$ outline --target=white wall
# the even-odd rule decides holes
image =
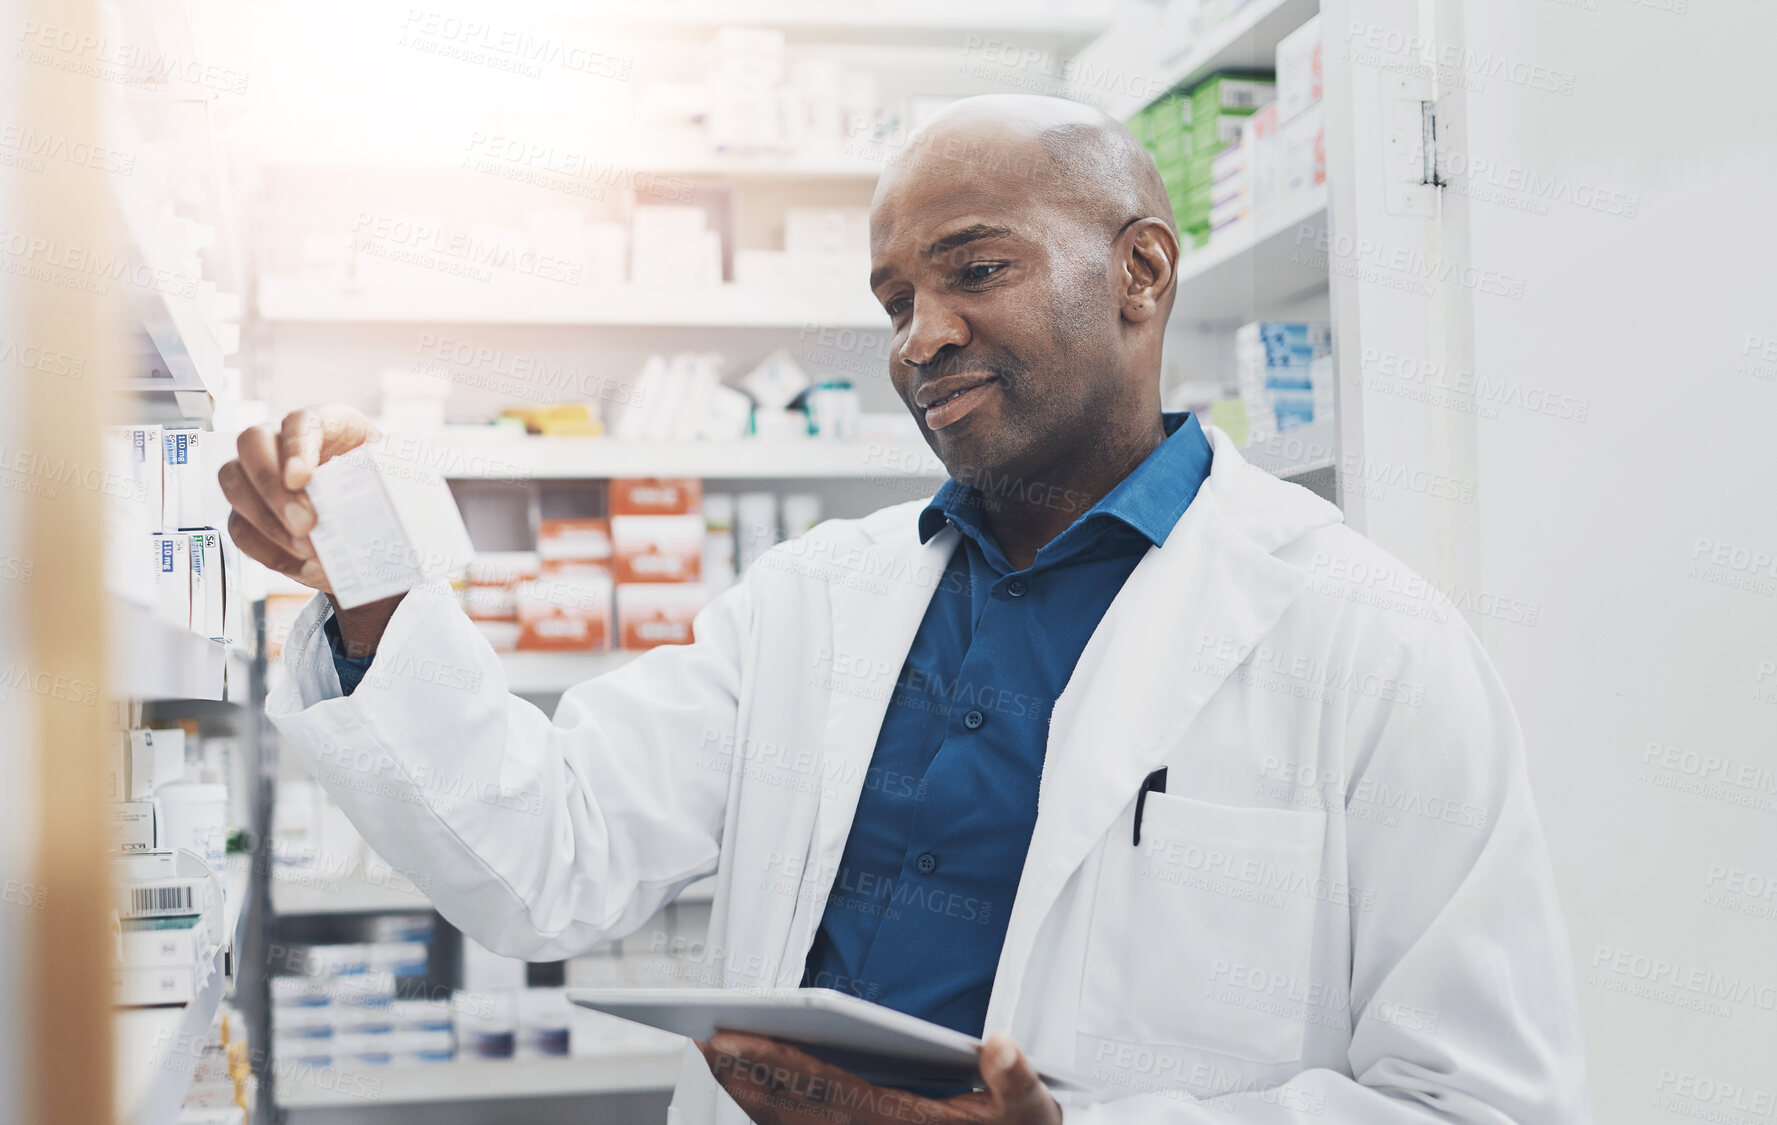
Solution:
[[[1748,0],[1449,0],[1439,29],[1447,136],[1444,229],[1464,264],[1490,270],[1521,296],[1497,295],[1479,274],[1445,289],[1466,309],[1438,344],[1446,385],[1480,393],[1427,405],[1369,371],[1362,403],[1387,402],[1393,429],[1365,424],[1365,456],[1415,448],[1427,431],[1450,432],[1476,491],[1468,522],[1479,544],[1460,548],[1456,572],[1476,575],[1467,610],[1510,686],[1526,731],[1534,782],[1572,934],[1599,1122],[1762,1121],[1777,1116],[1777,636],[1777,344],[1761,359],[1762,340],[1777,339],[1776,230],[1771,209],[1777,173],[1777,104],[1768,85],[1777,9]],[[1439,546],[1399,528],[1371,533],[1430,571]]]

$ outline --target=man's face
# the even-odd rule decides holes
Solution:
[[[1119,391],[1116,361],[1118,311],[1111,298],[1108,243],[1054,201],[1062,195],[1046,182],[1048,165],[1035,141],[999,141],[991,154],[982,140],[960,140],[953,135],[931,138],[917,161],[886,175],[871,212],[872,290],[891,318],[890,376],[896,389],[950,475],[973,482],[983,470],[995,476],[1040,480],[1045,467],[1080,453],[1103,423],[1105,401]]]

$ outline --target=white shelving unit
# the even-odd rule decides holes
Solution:
[[[117,1061],[115,1099],[118,1120],[129,1125],[154,1125],[171,1120],[183,1101],[210,1026],[227,989],[232,956],[243,935],[250,870],[245,856],[231,857],[220,874],[225,893],[222,932],[227,936],[215,953],[208,984],[189,1004],[119,1009],[114,1015],[115,1052]]]
[[[705,36],[724,26],[780,28],[794,42],[866,43],[877,46],[953,46],[968,35],[1003,40],[1069,55],[1102,33],[1110,23],[1106,16],[1081,3],[989,1],[965,4],[946,3],[941,0],[846,0],[842,3],[795,0],[740,4],[702,0],[668,0],[587,16],[586,24],[612,30],[685,38]]]
[[[1328,288],[1327,256],[1323,241],[1327,228],[1327,194],[1324,186],[1272,214],[1261,214],[1182,259],[1172,317],[1190,320],[1253,320],[1273,309]]]
[[[241,702],[247,700],[249,670],[246,655],[228,644],[158,620],[148,609],[114,598],[111,619],[114,632],[110,649],[108,690],[115,696],[145,700],[207,700]]]
[[[276,1088],[276,1102],[285,1109],[320,1109],[604,1094],[643,1093],[670,1090],[676,1082],[682,1055],[674,1050],[528,1060],[472,1060],[413,1067],[388,1067],[352,1074],[352,1081],[323,1088],[314,1081],[281,1075]]]
[[[1156,54],[1158,65],[1152,77],[1155,85],[1170,89],[1185,88],[1218,71],[1231,69],[1272,70],[1278,42],[1320,11],[1320,0],[1253,0],[1222,25],[1210,31],[1202,40],[1170,47],[1164,44]],[[1126,98],[1106,107],[1113,115],[1125,120],[1149,103],[1147,98]]]
[[[313,876],[293,872],[286,875],[274,873],[270,883],[272,911],[279,916],[334,914],[352,914],[428,910],[433,907],[425,895],[404,887],[369,881],[359,873],[337,877]]]
[[[744,440],[725,442],[636,442],[602,438],[509,436],[485,427],[462,427],[424,433],[398,435],[389,446],[398,457],[410,449],[425,465],[450,479],[507,481],[661,476],[735,480],[758,479],[942,480],[945,474],[941,464],[924,444],[915,446],[893,441],[807,439],[787,441]]]
[[[887,317],[860,281],[855,291],[775,292],[726,284],[707,288],[668,292],[631,286],[597,288],[542,284],[404,286],[398,291],[351,289],[336,283],[267,276],[258,283],[258,316],[265,322],[408,324],[464,324],[654,328],[687,327],[797,329],[807,325],[887,330]]]
[[[518,694],[555,694],[584,681],[626,664],[641,654],[635,651],[613,650],[602,652],[562,652],[526,651],[503,653],[500,657],[506,676],[509,691]]]
[[[385,883],[374,883],[355,873],[350,876],[309,880],[292,875],[285,877],[274,876],[271,882],[272,911],[280,916],[365,914],[432,910],[432,904],[424,894]],[[711,900],[713,885],[713,878],[692,883],[679,897],[680,902],[702,902]]]

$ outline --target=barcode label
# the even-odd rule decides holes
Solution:
[[[162,887],[141,887],[132,889],[132,912],[164,911],[173,910],[188,911],[192,909],[192,892],[189,886],[166,886]]]

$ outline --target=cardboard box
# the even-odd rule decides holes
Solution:
[[[539,578],[519,584],[515,596],[519,631],[516,647],[521,650],[600,651],[611,648],[613,632],[613,600],[611,575],[605,568],[588,566],[553,570]]]
[[[1323,95],[1321,21],[1317,14],[1278,43],[1276,51],[1276,103],[1279,122],[1287,122],[1321,101]]]
[[[188,967],[197,965],[210,950],[208,929],[199,915],[185,915],[175,917],[123,919],[121,925],[120,943],[125,965],[132,968]]]
[[[155,829],[155,811],[152,801],[116,802],[109,807],[110,843],[112,851],[133,852],[154,850],[157,845]]]
[[[190,533],[193,570],[193,595],[192,626],[195,631],[215,639],[223,640],[230,639],[227,607],[229,579],[224,559],[221,533],[210,527]]]
[[[113,1003],[124,1006],[144,1006],[189,1003],[197,993],[199,972],[197,965],[185,967],[162,966],[152,967],[118,967],[113,970]]]
[[[670,583],[697,582],[701,576],[701,560],[705,528],[702,515],[694,508],[691,515],[612,516],[611,524],[614,553],[613,577],[618,584],[651,582]]]
[[[686,644],[693,640],[693,619],[709,600],[710,592],[700,584],[643,583],[616,586],[616,605],[620,647],[627,650],[646,649],[665,644]]]
[[[1279,186],[1280,200],[1294,198],[1326,184],[1326,168],[1322,106],[1316,104],[1279,128]]]
[[[612,516],[677,516],[700,512],[702,496],[702,481],[696,478],[614,478],[609,483],[609,510]]]
[[[202,510],[206,480],[204,462],[202,455],[202,431],[194,429],[165,429],[162,434],[163,444],[164,513],[162,527],[165,531],[203,527],[211,523]]]
[[[155,616],[167,624],[189,629],[192,623],[191,540],[188,534],[175,532],[153,536],[156,593]]]
[[[546,518],[539,521],[537,554],[544,569],[591,564],[609,566],[613,553],[609,520],[602,518]]]
[[[129,446],[128,465],[131,472],[131,492],[147,514],[149,532],[157,534],[170,528],[165,522],[164,448],[162,427],[158,425],[123,427]]]
[[[447,482],[428,466],[422,449],[408,456],[392,447],[363,447],[320,466],[306,489],[319,517],[310,539],[340,607],[353,608],[461,573],[475,552]]]

